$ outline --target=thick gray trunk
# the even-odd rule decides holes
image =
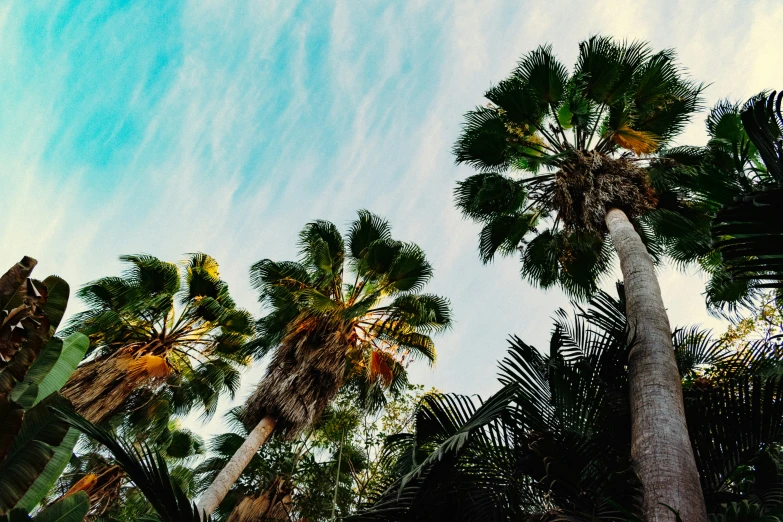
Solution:
[[[200,496],[198,508],[203,520],[210,516],[222,501],[235,483],[258,450],[266,441],[276,425],[276,419],[266,415],[248,435],[245,441],[218,475],[206,491]]]
[[[664,504],[676,509],[684,522],[703,522],[707,520],[705,505],[685,419],[681,382],[674,355],[670,326],[651,258],[640,237],[623,211],[611,208],[606,215],[606,223],[619,258],[625,286],[626,309],[630,333],[635,343],[629,355],[629,380],[632,421],[632,455],[634,466],[643,486],[643,507],[646,521],[675,521],[675,516]]]

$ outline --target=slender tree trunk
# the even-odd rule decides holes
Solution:
[[[619,258],[625,286],[626,312],[631,336],[635,343],[629,355],[629,382],[632,419],[632,444],[631,451],[635,469],[643,485],[643,508],[646,521],[675,521],[675,515],[666,505],[677,511],[684,522],[707,522],[706,509],[685,419],[681,382],[674,355],[670,326],[651,258],[640,237],[624,212],[617,209],[609,209],[605,220]]]
[[[206,491],[201,495],[198,505],[198,510],[204,520],[210,516],[222,501],[235,483],[258,450],[266,441],[276,425],[276,419],[266,415],[249,434],[244,442],[221,471]]]

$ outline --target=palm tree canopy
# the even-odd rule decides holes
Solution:
[[[91,340],[92,357],[85,362],[65,388],[65,392],[82,412],[94,420],[103,420],[122,410],[130,424],[145,430],[152,424],[165,429],[171,414],[184,414],[199,405],[206,416],[214,413],[219,395],[227,391],[232,397],[239,384],[239,367],[249,362],[242,348],[253,333],[253,320],[249,313],[238,308],[230,296],[227,285],[219,278],[218,263],[208,255],[195,253],[181,267],[147,255],[131,255],[120,258],[130,265],[121,277],[106,277],[88,284],[78,292],[89,308],[73,317],[69,329],[84,332]]]
[[[446,298],[420,292],[434,275],[424,253],[416,244],[393,240],[388,222],[367,211],[360,211],[344,238],[335,225],[326,221],[315,221],[305,226],[299,236],[300,260],[296,262],[277,262],[266,259],[251,266],[251,280],[268,312],[257,324],[256,356],[261,357],[270,351],[274,353],[266,374],[255,393],[247,400],[245,421],[253,426],[266,415],[275,416],[279,430],[294,435],[304,427],[312,425],[342,386],[354,387],[368,407],[384,404],[384,390],[402,390],[407,383],[406,367],[412,360],[421,359],[433,364],[436,354],[432,334],[442,331],[451,325],[450,303]]]
[[[658,199],[649,167],[663,150],[676,137],[700,105],[701,86],[689,81],[674,60],[673,50],[654,52],[643,42],[614,42],[610,38],[595,36],[580,44],[578,59],[572,74],[553,54],[550,46],[543,46],[524,56],[510,76],[484,93],[490,103],[467,113],[461,134],[453,150],[458,163],[467,163],[481,172],[459,183],[455,193],[457,205],[466,216],[482,224],[479,246],[480,259],[488,263],[496,254],[511,255],[521,250],[522,276],[545,288],[558,284],[575,297],[585,297],[596,291],[596,281],[608,267],[612,250],[606,243],[604,217],[608,208],[620,208],[633,220],[658,206]],[[643,224],[636,223],[645,242],[653,240]]]
[[[677,167],[659,172],[665,181],[666,188],[656,187],[667,203],[644,217],[655,230],[668,255],[679,264],[698,263],[711,277],[705,292],[708,306],[717,312],[734,314],[741,308],[750,308],[766,287],[779,287],[783,249],[780,239],[783,235],[778,214],[783,184],[783,120],[779,109],[783,96],[773,94],[760,93],[743,104],[724,100],[714,106],[706,119],[706,129],[710,140],[704,148],[678,147],[667,152],[667,157],[676,161]]]

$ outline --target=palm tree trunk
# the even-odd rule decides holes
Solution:
[[[276,425],[276,419],[270,416],[265,416],[249,434],[244,442],[217,476],[207,490],[201,495],[198,505],[198,511],[204,519],[210,516],[222,501],[244,470],[258,450],[266,441]]]
[[[674,521],[676,516],[667,506],[677,511],[685,522],[707,522],[706,509],[685,418],[681,382],[674,355],[670,326],[651,258],[640,237],[624,212],[618,209],[611,209],[606,214],[605,221],[619,257],[625,286],[626,310],[630,333],[634,343],[628,360],[630,397],[632,417],[632,444],[631,451],[635,469],[643,485],[643,510],[647,521]]]

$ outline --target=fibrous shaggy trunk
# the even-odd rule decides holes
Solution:
[[[614,208],[607,212],[605,221],[619,258],[625,286],[626,310],[631,338],[634,342],[628,360],[630,397],[632,417],[632,459],[643,488],[643,508],[646,521],[675,521],[675,515],[666,505],[678,512],[684,522],[703,522],[707,520],[706,509],[685,418],[681,382],[674,354],[669,322],[650,255],[626,214],[621,210]]]
[[[104,421],[127,406],[129,398],[136,392],[145,388],[151,388],[161,383],[169,375],[170,370],[164,358],[158,356],[136,352],[133,347],[114,355],[90,361],[79,366],[62,389],[60,393],[70,401],[78,412],[90,421],[95,423]]]
[[[290,483],[283,478],[278,476],[272,482],[257,498],[246,497],[239,503],[228,517],[227,522],[268,522],[279,521],[290,522],[289,514],[292,501]]]
[[[258,450],[266,441],[276,426],[276,419],[270,416],[265,416],[249,434],[244,442],[221,471],[206,491],[201,495],[198,505],[198,510],[204,519],[210,516],[222,501],[244,470]]]

